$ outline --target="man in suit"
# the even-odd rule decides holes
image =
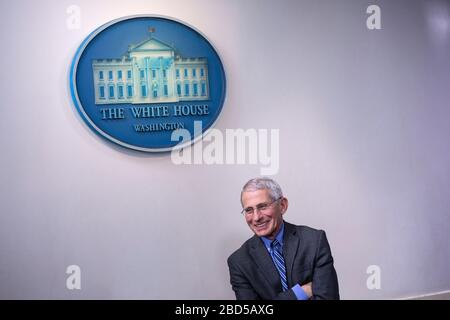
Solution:
[[[273,180],[269,178],[255,178],[247,182],[244,186],[241,193],[242,212],[248,225],[255,235],[246,242],[228,258],[231,284],[237,299],[275,299],[290,300],[325,299],[339,299],[339,293],[337,275],[333,265],[333,257],[324,231],[315,229],[305,226],[297,226],[283,221],[283,214],[288,210],[288,199],[283,196],[280,186]]]

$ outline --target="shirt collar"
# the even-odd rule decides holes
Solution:
[[[275,238],[276,239],[277,239],[279,243],[283,246],[284,226],[284,221],[282,221],[281,227],[278,233]],[[262,241],[269,252],[271,249],[271,243],[274,241],[266,237],[261,237]]]

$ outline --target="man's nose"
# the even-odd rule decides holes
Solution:
[[[255,209],[253,213],[253,219],[254,221],[258,221],[261,217],[262,216],[259,210],[257,209]]]

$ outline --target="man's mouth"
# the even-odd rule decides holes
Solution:
[[[258,229],[263,229],[267,226],[268,222],[268,221],[265,222],[257,224],[254,224],[255,228]]]

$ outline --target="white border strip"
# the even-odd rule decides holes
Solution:
[[[417,299],[427,297],[435,296],[445,294],[450,294],[450,290],[447,290],[443,291],[437,292],[425,294],[415,296],[411,296],[397,299],[398,300],[404,300]]]

